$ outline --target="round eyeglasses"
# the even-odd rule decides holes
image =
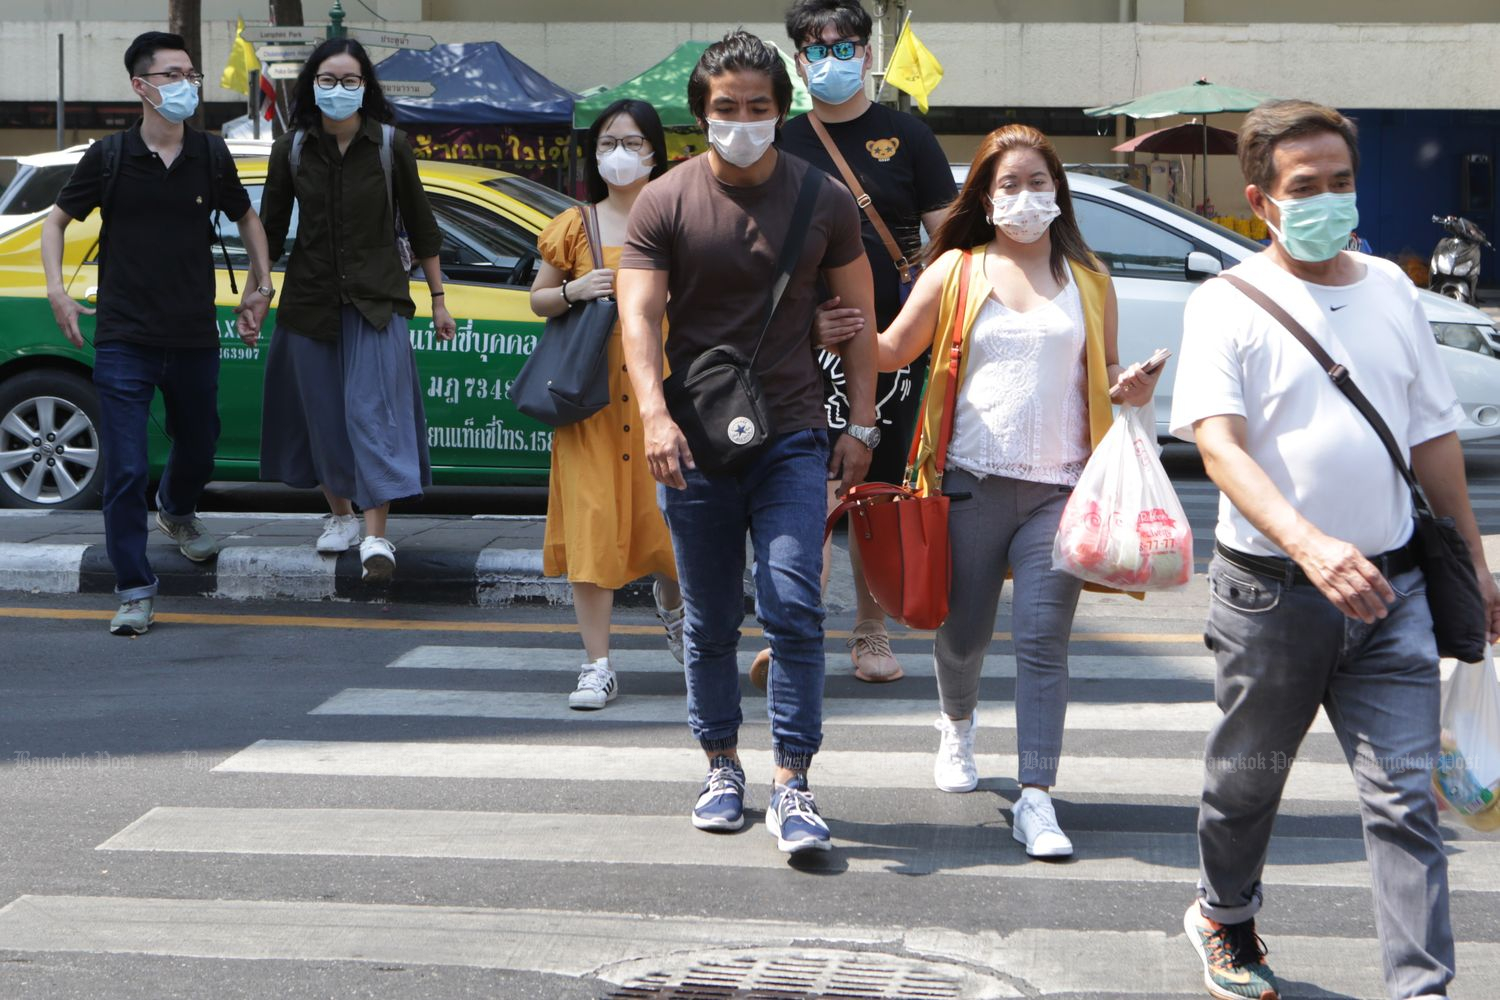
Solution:
[[[842,62],[854,58],[860,43],[852,40],[841,39],[831,44],[817,43],[806,45],[799,51],[809,63],[821,61],[831,55]]]
[[[632,153],[638,153],[644,150],[648,141],[641,135],[628,135],[620,138],[605,136],[598,139],[596,143],[596,153],[601,154],[607,154],[613,152],[616,148],[621,147]]]

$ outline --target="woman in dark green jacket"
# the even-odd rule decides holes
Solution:
[[[409,237],[410,256],[426,276],[438,338],[451,339],[455,325],[444,304],[439,257],[440,236],[405,135],[386,124],[394,117],[367,55],[359,42],[342,37],[325,42],[312,53],[295,85],[291,105],[292,127],[273,146],[261,207],[273,262],[282,255],[295,203],[300,215],[267,360],[260,459],[261,477],[301,488],[321,487],[331,509],[316,548],[321,553],[341,553],[358,541],[366,581],[387,582],[395,569],[395,548],[384,536],[390,502],[419,495],[431,481],[424,415],[407,322],[416,312],[409,290],[412,267],[403,257],[400,237]],[[364,513],[364,539],[353,511],[354,504]]]

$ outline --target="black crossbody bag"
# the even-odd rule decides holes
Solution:
[[[753,352],[748,358],[737,348],[723,344],[706,350],[684,368],[675,370],[662,386],[668,410],[685,437],[697,468],[710,475],[733,471],[759,453],[774,433],[760,382],[754,370],[755,362],[787,283],[800,258],[822,174],[810,167],[804,175],[778,265],[778,273],[769,295],[765,317]]]
[[[1313,355],[1334,383],[1373,427],[1409,488],[1415,513],[1415,540],[1419,547],[1418,557],[1426,579],[1427,595],[1440,655],[1471,663],[1483,660],[1487,642],[1487,618],[1485,605],[1468,548],[1451,517],[1437,517],[1427,502],[1414,475],[1384,420],[1356,385],[1345,367],[1336,363],[1296,320],[1261,290],[1234,275],[1224,274],[1223,278],[1272,315]]]

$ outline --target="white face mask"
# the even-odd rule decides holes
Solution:
[[[747,168],[760,160],[775,140],[777,119],[749,122],[731,122],[709,118],[707,122],[708,126],[707,136],[711,144],[721,157],[737,167]]]
[[[654,156],[644,153],[633,153],[622,146],[618,146],[613,150],[597,158],[597,163],[600,174],[607,184],[617,187],[627,187],[649,174],[654,166]]]
[[[1018,194],[996,197],[993,202],[993,208],[990,221],[1014,241],[1027,244],[1037,242],[1060,212],[1055,202],[1056,196],[1055,191],[1023,191]]]

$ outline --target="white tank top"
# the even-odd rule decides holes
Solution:
[[[1000,303],[993,295],[987,297],[974,322],[964,349],[967,358],[965,375],[956,403],[954,430],[948,453],[948,464],[979,475],[995,475],[1034,482],[1064,485],[1076,484],[1090,453],[1086,400],[1085,327],[1080,296],[1069,269],[1065,286],[1049,303],[1021,314]]]

